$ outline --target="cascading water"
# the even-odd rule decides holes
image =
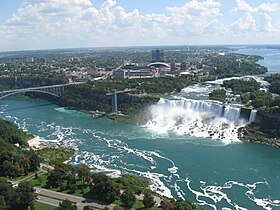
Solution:
[[[224,104],[220,102],[209,100],[207,100],[210,92],[215,89],[220,88],[220,84],[223,84],[223,79],[202,84],[197,84],[186,88],[176,95],[169,98],[163,98],[155,105],[149,108],[151,117],[149,122],[146,125],[147,128],[157,132],[174,132],[179,135],[190,135],[198,137],[209,137],[213,139],[221,139],[224,143],[239,142],[238,133],[238,129],[248,124],[256,121],[257,111],[245,108],[240,104]],[[226,78],[229,79],[238,79],[236,78]]]
[[[249,123],[254,123],[256,121],[257,111],[258,110],[251,110],[249,121]]]
[[[227,143],[240,141],[238,139],[238,130],[240,126],[244,124],[242,120],[239,120],[240,112],[240,108],[231,107],[209,101],[203,101],[180,98],[182,99],[177,98],[176,100],[162,99],[155,105],[151,107],[151,119],[146,126],[150,129],[159,132],[165,132],[172,131],[179,135],[190,135],[198,137],[209,137],[215,139],[220,139]]]
[[[240,116],[241,108],[237,107],[223,105],[222,103],[210,101],[200,100],[187,99],[183,98],[180,98],[176,97],[178,98],[167,100],[169,99],[161,99],[158,103],[157,105],[164,106],[167,108],[181,108],[187,110],[192,110],[201,113],[211,113],[218,117],[223,117],[232,122],[236,122],[239,120]]]

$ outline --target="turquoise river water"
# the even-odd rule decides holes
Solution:
[[[192,135],[181,134],[173,131],[159,132],[144,126],[135,126],[119,124],[106,119],[95,119],[89,115],[54,105],[44,100],[22,99],[12,97],[0,100],[0,117],[18,124],[22,129],[39,136],[42,140],[59,142],[77,149],[76,155],[68,163],[75,164],[86,163],[95,171],[103,171],[113,176],[117,176],[123,173],[132,173],[152,180],[151,188],[167,196],[179,197],[195,201],[205,209],[280,209],[280,150],[272,147],[250,143],[243,143],[236,141],[224,141]],[[278,53],[278,60],[280,56],[279,50],[266,55],[268,50],[244,49],[240,53],[257,54],[267,57],[261,64],[268,66],[269,61]],[[273,65],[271,72],[277,72],[277,68]],[[280,71],[279,60],[278,65]]]

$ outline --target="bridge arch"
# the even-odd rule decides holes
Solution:
[[[33,89],[29,90],[28,89],[24,90],[20,90],[14,91],[5,95],[1,96],[0,95],[0,100],[7,97],[20,93],[32,92],[36,92],[43,93],[57,97],[61,97],[60,96],[51,92],[40,90],[31,90]]]

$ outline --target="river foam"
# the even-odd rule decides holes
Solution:
[[[162,99],[157,104],[151,107],[150,111],[152,118],[146,125],[147,128],[155,132],[164,133],[169,132],[173,132],[180,136],[181,135],[188,135],[205,138],[220,139],[223,143],[228,144],[234,142],[240,142],[238,138],[238,129],[242,126],[244,126],[244,121],[239,120],[240,114],[240,108],[231,107],[227,106],[223,108],[223,105],[217,104],[210,102],[204,102],[181,98],[176,100]]]
[[[201,185],[199,190],[193,189],[191,185],[191,181],[188,177],[185,181],[188,189],[190,191],[195,195],[199,205],[202,206],[206,206],[210,207],[215,210],[217,210],[217,206],[220,202],[224,201],[228,204],[233,208],[237,210],[247,210],[248,208],[239,205],[230,198],[223,190],[231,189],[236,186],[244,188],[246,191],[244,195],[258,206],[264,209],[269,210],[275,209],[276,207],[280,207],[280,200],[273,200],[269,198],[258,198],[255,194],[258,185],[268,185],[268,182],[256,182],[252,184],[245,184],[235,181],[228,181],[222,186],[207,185],[206,182],[200,181]],[[209,199],[213,202],[206,202],[205,199]],[[229,209],[226,207],[222,207],[222,209]]]
[[[189,177],[185,179],[182,174],[195,170],[187,161],[192,162],[193,158],[200,157],[194,154],[190,159],[186,158],[186,162],[180,163],[181,160],[175,159],[172,153],[176,151],[160,150],[153,150],[152,144],[148,146],[144,145],[152,141],[156,144],[167,144],[180,141],[185,148],[191,146],[186,141],[207,141],[212,143],[201,147],[208,148],[214,141],[208,138],[199,139],[191,138],[188,133],[186,138],[186,133],[179,133],[180,129],[163,131],[164,135],[158,135],[158,131],[154,131],[146,128],[132,127],[118,127],[118,124],[111,124],[106,120],[98,120],[82,118],[77,124],[60,122],[54,119],[34,120],[20,116],[15,117],[14,114],[5,111],[1,116],[7,117],[8,120],[13,121],[23,126],[29,131],[32,129],[44,136],[44,141],[55,140],[68,146],[79,149],[76,154],[68,163],[76,165],[83,163],[88,164],[93,171],[99,172],[103,172],[113,177],[117,177],[126,173],[131,173],[151,180],[150,188],[155,191],[165,196],[186,199],[190,199],[190,195],[195,197],[193,198],[200,205],[208,209],[251,209],[245,207],[241,201],[245,198],[256,206],[267,210],[279,208],[280,201],[269,197],[261,196],[257,193],[260,186],[268,186],[268,182],[256,182],[257,178],[252,178],[252,184],[243,184],[242,181],[230,181],[217,184],[209,180],[204,182],[196,183],[201,177]],[[236,187],[242,188],[241,200],[231,197]],[[211,119],[214,124],[222,122],[214,122],[215,119],[209,113],[204,115],[199,112],[201,121]],[[59,114],[65,115],[65,119],[69,119],[73,116],[78,117],[75,113],[66,113],[58,111]],[[104,128],[100,126],[95,126],[95,122],[108,123],[111,127]],[[83,125],[83,120],[88,120]],[[191,117],[195,114],[190,112]],[[152,170],[151,166],[156,166]],[[220,180],[213,179],[217,182]]]

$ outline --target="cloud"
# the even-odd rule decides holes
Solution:
[[[219,0],[189,0],[181,6],[171,7],[167,7],[165,13],[154,13],[142,14],[136,9],[128,11],[115,0],[107,0],[98,8],[94,5],[94,1],[86,0],[27,0],[21,6],[6,23],[0,26],[0,34],[1,38],[0,43],[1,48],[5,46],[24,49],[41,48],[76,47],[118,45],[175,44],[183,44],[193,42],[200,44],[207,41],[219,42],[221,39],[226,40],[230,37],[242,36],[245,34],[270,31],[276,33],[275,29],[276,27],[275,22],[270,14],[278,10],[278,4],[274,3],[264,3],[254,8],[244,0],[236,0],[236,5],[233,11],[234,17],[239,17],[233,23],[226,23],[226,16],[229,14],[223,14],[221,9],[223,5]]]
[[[265,3],[258,5],[260,6],[254,7],[250,6],[245,0],[236,0],[236,2],[237,6],[232,10],[235,12],[245,12],[250,13],[257,12],[255,13],[262,12],[277,12],[275,11],[279,10],[279,4],[277,3]]]
[[[236,6],[233,10],[234,13],[241,13],[242,17],[235,22],[232,26],[232,27],[234,31],[242,32],[251,32],[249,31],[255,32],[260,31],[274,32],[278,31],[277,27],[273,25],[273,21],[272,17],[267,13],[271,13],[276,12],[279,10],[279,4],[277,3],[263,3],[256,7],[253,7],[250,5],[244,0],[236,0]]]
[[[191,19],[198,16],[203,16],[207,17],[212,16],[220,16],[221,14],[219,8],[222,5],[219,2],[211,0],[200,1],[196,0],[191,0],[193,1],[188,2],[184,5],[181,7],[167,7],[167,10],[171,12],[172,14],[172,16],[179,16],[183,18]]]
[[[237,20],[233,25],[233,29],[236,31],[242,32],[255,31],[257,30],[257,27],[256,22],[252,15],[249,12],[247,15]]]

